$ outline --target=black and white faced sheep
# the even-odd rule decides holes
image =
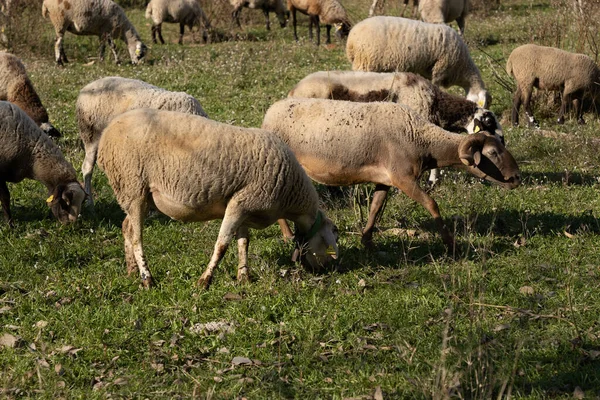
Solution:
[[[129,110],[141,108],[151,108],[183,112],[208,117],[200,104],[194,97],[183,92],[171,92],[139,80],[117,77],[105,77],[92,82],[81,89],[76,104],[76,113],[80,136],[85,147],[85,157],[82,167],[82,171],[89,202],[93,206],[92,183],[92,175],[98,151],[98,146],[103,130],[113,118]]]
[[[413,72],[432,80],[433,84],[444,87],[459,86],[465,90],[468,99],[487,109],[492,100],[486,89],[479,70],[471,58],[468,48],[458,33],[447,25],[433,24],[396,17],[377,16],[363,20],[354,26],[350,32],[346,46],[346,53],[353,70],[381,72]]]
[[[274,12],[276,15],[280,24],[281,28],[285,27],[289,16],[289,12],[284,4],[283,0],[229,0],[230,4],[234,7],[232,14],[232,23],[234,22],[241,28],[239,17],[242,10],[245,7],[252,9],[261,9],[265,17],[266,25],[266,29],[270,30],[269,12]]]
[[[469,12],[470,2],[469,0],[420,0],[418,7],[422,20],[429,23],[436,23],[440,24],[445,23],[449,23],[453,21],[457,22],[461,36],[464,34],[465,24],[465,18]]]
[[[578,122],[584,125],[582,101],[586,95],[597,96],[600,88],[600,70],[594,61],[589,57],[583,54],[573,53],[551,47],[539,46],[532,44],[526,44],[513,50],[508,58],[506,69],[509,74],[515,77],[517,85],[513,100],[512,119],[513,125],[518,125],[519,117],[519,109],[523,104],[529,125],[539,126],[533,115],[531,104],[531,97],[534,86],[540,90],[557,91],[562,92],[562,100],[557,122],[560,124],[564,123],[564,115],[568,105],[572,102]]]
[[[119,203],[127,215],[123,223],[126,262],[130,273],[138,267],[144,286],[149,287],[153,280],[145,260],[142,248],[142,232],[144,218],[152,206],[174,219],[184,221],[201,221],[223,219],[214,250],[207,268],[197,284],[208,288],[215,269],[233,238],[237,236],[239,260],[237,279],[241,282],[248,279],[247,253],[249,228],[263,229],[282,217],[296,222],[297,237],[304,239],[300,245],[307,251],[300,258],[314,269],[324,266],[337,257],[337,229],[318,207],[319,200],[315,189],[291,151],[277,136],[262,130],[236,127],[197,116],[175,112],[149,109],[141,109],[128,112],[115,118],[104,131],[99,145],[98,162],[107,175]]]
[[[85,197],[85,192],[77,180],[76,173],[71,164],[65,160],[60,150],[48,136],[36,125],[34,121],[18,107],[10,102],[0,101],[0,201],[2,205],[5,220],[12,226],[13,221],[10,209],[10,195],[6,182],[18,183],[27,178],[38,181],[46,186],[49,196],[46,201],[55,217],[63,224],[76,221]]]
[[[318,98],[359,102],[390,101],[408,106],[419,115],[434,124],[452,132],[473,134],[481,130],[493,133],[504,143],[503,132],[500,124],[493,112],[482,108],[470,100],[443,91],[424,78],[412,73],[383,73],[356,71],[320,71],[311,74],[304,78],[289,92],[288,97],[297,98]],[[439,173],[438,169],[432,169],[429,178],[430,186],[437,182]]]
[[[152,19],[152,26],[151,30],[153,43],[157,43],[156,34],[163,45],[165,43],[162,34],[162,22],[173,23],[179,23],[180,27],[180,34],[178,43],[182,45],[185,25],[191,31],[194,26],[203,26],[202,31],[203,41],[206,42],[208,37],[207,30],[210,29],[210,24],[205,14],[201,8],[198,0],[151,0],[147,6],[145,14],[145,19]]]
[[[19,106],[47,135],[60,138],[61,134],[49,121],[47,112],[34,88],[20,59],[10,53],[0,52],[0,100],[8,101]]]
[[[326,24],[326,30],[327,36],[326,43],[331,43],[330,32],[332,24],[336,26],[336,35],[341,39],[346,38],[351,28],[351,24],[345,9],[338,0],[287,0],[287,5],[292,17],[294,32],[294,39],[298,41],[297,31],[296,10],[304,14],[309,16],[309,37],[312,41],[312,29],[313,23],[316,27],[317,41],[317,45],[320,45],[320,23]]]
[[[262,128],[274,132],[290,147],[309,176],[321,184],[337,186],[373,182],[376,186],[367,224],[363,232],[362,243],[370,246],[376,217],[391,186],[396,187],[425,208],[434,219],[446,245],[452,248],[454,242],[452,236],[445,227],[437,203],[419,186],[418,179],[424,171],[432,168],[449,166],[465,168],[469,173],[507,188],[516,188],[520,183],[520,172],[515,160],[502,144],[499,139],[490,133],[480,132],[470,135],[461,135],[448,132],[424,120],[408,107],[388,102],[362,103],[316,99],[284,99],[271,106],[264,117]]]
[[[135,28],[128,19],[123,9],[111,0],[44,0],[42,6],[42,15],[46,18],[50,18],[56,32],[55,55],[57,64],[61,65],[68,62],[63,46],[63,38],[66,31],[79,35],[91,35],[100,37],[100,59],[103,60],[106,42],[107,41],[118,64],[119,60],[113,40],[120,39],[126,43],[132,63],[137,64],[145,55],[147,50]]]

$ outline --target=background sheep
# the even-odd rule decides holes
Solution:
[[[457,22],[461,35],[464,35],[465,22],[465,18],[469,12],[469,0],[421,0],[418,6],[419,12],[423,21],[430,23],[436,23],[440,24],[445,23],[449,23],[453,21]]]
[[[165,43],[162,34],[162,22],[175,23],[179,23],[180,27],[180,34],[178,42],[179,44],[183,43],[184,28],[186,24],[191,32],[194,25],[198,26],[203,25],[203,41],[206,42],[208,37],[206,29],[210,29],[210,24],[200,5],[197,0],[151,0],[147,6],[145,14],[145,19],[152,19],[153,22],[151,30],[153,43],[157,43],[156,34],[163,45]]]
[[[508,74],[514,76],[517,84],[517,88],[513,97],[512,122],[514,126],[518,125],[520,107],[522,103],[530,125],[539,126],[533,116],[531,105],[531,98],[533,87],[543,90],[556,91],[562,91],[562,100],[557,123],[563,124],[567,105],[572,101],[579,125],[584,123],[582,102],[585,95],[591,95],[595,97],[598,93],[600,78],[600,70],[591,58],[583,54],[572,53],[555,48],[526,44],[513,50],[508,58],[506,68]]]
[[[223,218],[217,241],[209,265],[199,280],[199,285],[206,287],[210,284],[213,272],[234,236],[238,239],[239,264],[237,277],[239,281],[248,280],[247,250],[248,246],[248,228],[265,228],[280,218],[288,218],[295,221],[299,237],[303,235],[308,250],[304,259],[313,267],[324,265],[337,256],[337,230],[318,208],[318,197],[312,183],[303,171],[289,148],[271,133],[253,129],[237,127],[182,113],[145,109],[131,111],[116,118],[103,133],[99,148],[99,163],[107,175],[119,203],[127,215],[123,223],[126,260],[130,274],[138,266],[144,286],[152,285],[152,277],[144,259],[142,244],[143,221],[151,204],[171,218],[184,221],[201,221]]]
[[[277,15],[281,28],[285,28],[289,12],[282,0],[229,0],[230,4],[234,7],[232,14],[232,22],[236,22],[239,28],[241,28],[239,17],[243,7],[246,7],[252,9],[261,9],[264,14],[266,22],[266,29],[270,30],[269,12],[273,12]]]
[[[320,45],[320,23],[326,24],[327,38],[326,43],[331,43],[330,33],[331,25],[336,25],[336,34],[339,38],[343,38],[347,37],[351,27],[351,23],[343,6],[336,0],[287,0],[287,5],[292,15],[294,31],[294,39],[298,42],[296,27],[297,23],[296,18],[296,10],[309,16],[309,37],[312,41],[312,27],[315,23],[317,32],[317,45]]]
[[[146,52],[146,47],[142,42],[135,28],[127,18],[123,9],[111,0],[44,0],[42,6],[42,15],[46,18],[50,18],[56,32],[55,55],[56,62],[60,65],[68,62],[63,47],[63,37],[66,31],[79,35],[91,35],[100,37],[100,59],[103,60],[106,40],[114,54],[115,62],[119,62],[118,57],[113,39],[122,39],[127,45],[132,64],[137,64],[144,56]]]
[[[193,97],[183,92],[171,92],[139,80],[116,77],[107,77],[92,82],[81,89],[76,104],[76,113],[80,136],[85,148],[85,157],[82,167],[86,193],[89,197],[89,201],[93,206],[92,186],[91,182],[93,170],[96,160],[100,138],[103,130],[114,117],[129,110],[141,108],[149,108],[169,110],[199,115],[207,117],[207,115],[198,101]]]
[[[12,226],[13,222],[10,210],[10,195],[6,182],[18,183],[27,178],[42,182],[46,187],[50,196],[47,200],[48,205],[57,219],[62,223],[74,222],[78,217],[85,194],[77,180],[76,173],[71,164],[65,160],[60,150],[48,136],[36,125],[34,121],[17,106],[8,102],[0,101],[0,200],[2,204],[5,220]]]
[[[20,59],[10,53],[0,52],[0,100],[8,101],[18,106],[47,134],[54,137],[61,137],[60,132],[50,124],[47,112],[35,90]]]
[[[326,185],[346,185],[373,182],[376,186],[367,224],[363,232],[362,243],[370,245],[376,217],[391,186],[395,186],[412,199],[420,204],[432,215],[446,245],[451,247],[454,240],[445,227],[436,202],[419,187],[418,180],[423,171],[436,167],[457,166],[465,168],[472,174],[508,188],[514,188],[520,184],[519,169],[514,159],[497,138],[482,132],[471,135],[461,135],[448,132],[424,120],[407,107],[389,102],[361,103],[315,99],[284,99],[271,106],[264,117],[262,128],[274,132],[288,144],[307,173],[313,180]]]
[[[472,134],[480,130],[494,133],[504,143],[503,133],[499,122],[493,112],[479,107],[470,100],[443,91],[424,78],[412,73],[382,73],[355,71],[321,71],[310,74],[300,81],[287,96],[295,98],[317,98],[354,101],[358,102],[389,101],[399,103],[409,107],[426,120],[450,131]],[[439,173],[438,169],[432,169],[429,178],[430,186],[437,182]]]
[[[430,24],[403,18],[379,16],[366,19],[355,25],[350,32],[346,47],[346,54],[352,65],[353,70],[384,72],[400,71],[417,73],[431,80],[437,86],[449,87],[455,85],[463,87],[467,94],[467,98],[482,107],[488,108],[491,101],[479,71],[471,58],[466,45],[456,31],[446,25]]]
[[[383,7],[385,2],[384,0],[373,0],[373,2],[369,10],[369,12],[368,16],[371,17],[375,14],[376,10]],[[402,0],[403,6],[400,16],[403,17],[410,0]],[[418,6],[418,0],[412,0],[413,6],[412,16],[414,17]]]

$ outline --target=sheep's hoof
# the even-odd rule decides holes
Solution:
[[[362,245],[367,249],[371,250],[375,248],[372,238],[372,234],[362,235],[361,241]]]
[[[239,268],[238,267],[237,278],[238,283],[242,284],[246,284],[250,282],[250,280],[248,272],[248,268],[249,267],[246,266]]]
[[[558,124],[563,125],[564,123],[564,118],[562,117],[560,118],[558,118],[557,122]]]
[[[579,118],[578,120],[578,124],[581,125],[585,125],[586,123],[584,119],[583,118]]]
[[[198,280],[196,285],[201,289],[205,290],[209,289],[212,279],[212,275],[208,275],[204,274]]]
[[[154,286],[153,282],[152,277],[149,276],[144,279],[142,279],[142,285],[144,289],[149,289]]]

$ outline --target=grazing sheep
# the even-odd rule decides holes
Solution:
[[[470,56],[467,46],[455,30],[445,25],[433,24],[396,17],[379,16],[366,19],[355,25],[350,32],[346,47],[346,52],[354,70],[385,72],[401,71],[417,73],[431,80],[437,86],[449,87],[455,85],[463,87],[467,94],[467,98],[484,108],[488,108],[491,100],[479,71]]]
[[[47,135],[60,138],[61,134],[49,121],[48,114],[34,88],[20,59],[12,54],[4,52],[0,52],[0,100],[8,101],[19,106]]]
[[[169,111],[141,109],[130,111],[115,118],[105,130],[100,141],[98,162],[107,175],[119,203],[127,215],[123,223],[126,262],[130,273],[138,266],[144,287],[152,285],[152,277],[143,255],[142,242],[143,221],[151,205],[174,219],[185,221],[201,221],[223,219],[210,263],[197,284],[208,288],[214,271],[234,236],[238,239],[239,263],[237,277],[239,281],[248,280],[247,252],[249,227],[263,229],[282,217],[295,221],[301,244],[309,249],[301,258],[315,269],[337,258],[337,229],[318,207],[319,200],[316,191],[289,148],[272,133],[256,129],[236,127],[197,116]]]
[[[429,23],[436,23],[441,24],[456,21],[461,35],[464,35],[465,22],[465,18],[469,12],[470,0],[421,0],[418,7],[422,20]]]
[[[241,28],[239,17],[243,7],[246,7],[252,9],[261,9],[264,14],[266,22],[266,29],[270,30],[269,12],[273,12],[277,15],[281,28],[286,27],[289,12],[287,10],[283,0],[229,0],[230,4],[234,7],[232,14],[232,23],[235,22]]]
[[[0,199],[6,221],[13,227],[13,221],[10,209],[10,195],[6,182],[18,183],[27,178],[42,182],[46,187],[50,196],[47,200],[48,205],[56,218],[63,224],[76,221],[85,197],[85,192],[77,180],[76,172],[70,163],[65,160],[59,148],[35,123],[29,116],[18,107],[10,102],[0,101]]]
[[[347,37],[351,27],[351,23],[345,10],[341,3],[337,0],[287,0],[287,5],[292,15],[294,31],[294,39],[298,41],[297,31],[296,10],[304,14],[309,16],[309,37],[312,41],[312,26],[316,24],[317,38],[317,45],[320,45],[320,23],[326,24],[327,37],[326,42],[327,44],[331,43],[330,33],[331,25],[336,25],[336,35],[341,39]]]
[[[147,6],[145,14],[145,19],[152,19],[153,22],[151,30],[153,43],[157,43],[156,34],[163,45],[165,43],[162,34],[162,22],[175,23],[179,23],[180,27],[180,34],[178,42],[179,44],[183,43],[184,28],[186,24],[191,32],[194,25],[198,26],[203,25],[204,27],[202,35],[204,43],[207,41],[208,35],[206,30],[210,28],[210,24],[206,16],[197,0],[150,0]]]
[[[567,105],[572,102],[579,124],[584,124],[582,102],[585,95],[597,96],[599,92],[600,76],[600,70],[594,61],[586,55],[568,52],[556,48],[526,44],[513,50],[508,59],[506,67],[508,74],[514,76],[517,84],[517,88],[513,99],[512,120],[513,125],[518,125],[520,108],[523,103],[529,125],[539,126],[533,115],[531,107],[531,98],[533,87],[543,90],[562,92],[562,100],[557,123],[563,124]]]
[[[480,130],[494,133],[504,145],[503,131],[500,124],[493,112],[479,107],[469,100],[443,91],[424,78],[412,73],[383,73],[356,71],[320,71],[311,74],[303,79],[289,92],[288,97],[299,98],[317,98],[360,102],[389,101],[399,103],[409,107],[426,120],[439,126],[448,131],[472,134]],[[439,173],[438,169],[432,169],[429,178],[430,186],[437,182]]]
[[[92,175],[98,151],[98,146],[103,130],[114,117],[127,111],[140,108],[150,108],[167,110],[199,115],[207,118],[207,115],[198,101],[193,97],[183,92],[171,92],[139,80],[116,77],[105,77],[92,82],[81,89],[76,104],[76,113],[80,136],[85,148],[85,157],[82,167],[86,193],[88,194],[89,203],[93,206],[92,185]]]
[[[135,28],[128,19],[123,9],[111,0],[44,0],[42,6],[42,14],[45,18],[49,17],[54,27],[57,37],[55,45],[55,57],[57,64],[61,65],[68,62],[63,46],[63,37],[66,31],[79,35],[91,35],[100,37],[100,60],[104,59],[105,44],[107,40],[115,59],[115,63],[119,62],[114,39],[122,39],[127,45],[132,64],[136,64],[145,56],[147,49],[141,40]]]
[[[418,186],[418,178],[427,169],[449,166],[466,168],[468,172],[507,188],[514,188],[520,184],[519,169],[514,159],[497,137],[483,132],[467,135],[450,133],[424,120],[408,107],[388,102],[361,103],[318,99],[284,99],[271,106],[264,117],[262,128],[274,132],[288,144],[307,173],[313,180],[326,185],[348,185],[371,182],[376,184],[367,225],[363,232],[362,242],[367,246],[371,244],[375,221],[390,187],[395,186],[412,199],[420,204],[432,215],[446,245],[453,246],[453,238],[445,227],[436,202]],[[284,234],[290,235],[283,226]]]

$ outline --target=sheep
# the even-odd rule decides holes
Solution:
[[[147,6],[145,14],[145,18],[153,21],[151,29],[153,43],[157,43],[156,34],[163,45],[165,43],[162,34],[162,22],[179,23],[180,27],[180,34],[178,44],[183,44],[184,27],[187,25],[191,32],[194,25],[204,25],[203,34],[203,41],[206,42],[208,37],[206,30],[210,28],[210,24],[206,16],[197,0],[150,0]]]
[[[246,7],[252,9],[261,9],[264,14],[266,22],[266,29],[270,30],[269,12],[275,12],[279,21],[281,28],[286,26],[289,12],[282,0],[229,0],[230,4],[234,7],[232,14],[232,23],[235,22],[241,28],[239,17],[243,7]]]
[[[152,108],[183,112],[208,117],[200,104],[194,97],[182,92],[171,92],[139,80],[116,77],[105,77],[92,82],[81,89],[76,102],[76,115],[80,137],[85,147],[85,158],[82,166],[85,188],[89,203],[93,207],[92,184],[92,175],[97,156],[99,143],[103,130],[114,117],[129,110],[141,108]]]
[[[113,39],[122,39],[127,45],[132,64],[137,64],[145,55],[147,50],[135,28],[127,18],[123,9],[111,0],[44,0],[42,6],[42,15],[46,18],[50,18],[55,30],[57,38],[55,45],[55,60],[58,65],[64,65],[68,60],[63,48],[63,37],[66,31],[79,35],[91,35],[100,37],[100,60],[104,59],[105,44],[107,40],[115,59],[115,63],[120,63]]]
[[[275,133],[290,147],[309,176],[318,183],[337,186],[371,182],[376,184],[367,225],[363,231],[362,242],[365,246],[371,246],[374,223],[389,189],[393,185],[425,208],[433,216],[445,244],[452,248],[453,238],[444,225],[437,203],[419,187],[418,180],[423,171],[436,167],[459,166],[476,176],[498,184],[506,188],[514,188],[520,184],[520,174],[516,162],[497,137],[482,131],[471,135],[462,135],[448,132],[439,127],[424,120],[408,107],[390,102],[361,103],[318,99],[286,99],[277,102],[267,110],[261,128]],[[289,235],[284,223],[280,221],[284,234]]]
[[[85,197],[85,192],[77,180],[76,172],[70,163],[66,161],[57,145],[44,133],[28,115],[17,106],[9,102],[0,101],[0,199],[5,219],[12,228],[14,224],[10,208],[10,195],[6,182],[18,183],[26,178],[35,180],[44,184],[48,190],[49,195],[47,203],[55,217],[63,224],[76,221]]]
[[[500,124],[493,112],[479,107],[471,101],[455,95],[444,92],[427,80],[412,73],[381,73],[357,71],[320,71],[311,74],[304,78],[289,92],[288,97],[297,98],[316,98],[364,102],[381,101],[390,101],[403,104],[409,107],[422,117],[432,123],[450,131],[472,134],[480,130],[491,132],[497,136],[504,145],[503,131]],[[439,173],[438,169],[432,169],[428,180],[431,187],[437,182]]]
[[[562,100],[557,123],[563,124],[567,105],[572,101],[579,124],[584,124],[582,102],[585,95],[597,96],[599,92],[600,70],[594,61],[589,57],[583,54],[573,53],[551,47],[539,46],[532,44],[526,44],[514,49],[507,60],[506,69],[509,75],[514,76],[517,84],[517,88],[514,94],[511,120],[513,125],[517,126],[519,121],[519,108],[523,105],[530,126],[540,127],[533,115],[531,107],[531,98],[533,87],[543,90],[562,92]]]
[[[12,54],[4,52],[0,52],[0,100],[8,101],[18,106],[48,135],[54,137],[60,137],[61,133],[49,122],[48,114],[33,86],[27,74],[25,67],[19,58]]]
[[[396,17],[378,16],[366,19],[355,25],[350,32],[346,46],[346,54],[352,65],[353,70],[384,72],[400,71],[417,73],[431,80],[437,86],[449,87],[455,85],[463,87],[469,99],[484,108],[489,108],[491,98],[486,90],[480,73],[470,56],[467,46],[455,30],[445,25],[433,24]]]
[[[239,261],[237,276],[238,281],[248,281],[247,251],[249,227],[263,229],[282,217],[292,219],[296,224],[300,246],[309,250],[300,256],[304,263],[314,268],[326,265],[338,256],[337,229],[318,207],[319,200],[315,189],[289,148],[272,133],[256,129],[237,127],[209,120],[203,117],[176,112],[150,109],[140,109],[127,112],[115,118],[104,131],[99,146],[98,163],[107,175],[118,202],[127,215],[122,226],[128,272],[134,272],[137,264],[144,287],[152,286],[152,276],[144,258],[142,246],[143,221],[151,205],[173,219],[184,221],[203,221],[222,218],[223,220],[210,262],[198,282],[201,287],[208,288],[215,268],[224,255],[233,236],[237,236]]]
[[[469,12],[469,0],[420,0],[418,8],[421,18],[424,22],[441,24],[456,21],[461,35],[464,35],[465,23],[465,18]]]
[[[371,17],[373,16],[378,8],[383,7],[385,1],[383,0],[373,0],[373,2],[369,10],[369,12],[368,16]],[[403,17],[410,0],[402,0],[403,5],[404,5],[400,14],[401,17]],[[418,4],[418,0],[413,0],[413,9],[412,14],[414,18],[415,15],[415,11],[417,10]]]
[[[294,31],[294,39],[298,41],[297,31],[296,10],[309,16],[309,37],[312,41],[312,25],[316,24],[317,40],[317,45],[320,45],[320,23],[326,24],[327,39],[326,42],[327,44],[331,43],[330,31],[332,25],[336,25],[336,35],[341,39],[346,38],[351,27],[351,23],[345,10],[341,3],[337,0],[287,0],[287,6],[292,15]]]

